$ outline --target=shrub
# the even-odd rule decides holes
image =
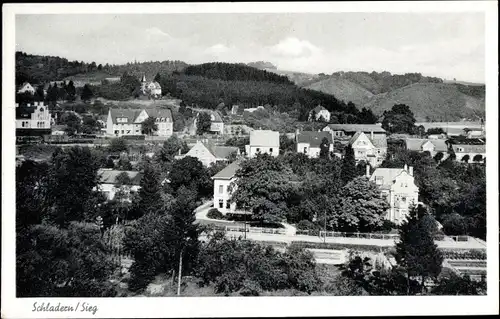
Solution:
[[[240,291],[240,295],[245,296],[259,296],[261,291],[262,291],[261,287],[259,283],[248,279],[243,282],[243,287]]]
[[[211,219],[225,220],[226,219],[224,215],[217,209],[215,208],[213,208],[209,210],[207,214],[207,217]]]
[[[318,226],[310,221],[308,220],[302,220],[297,223],[297,229],[302,230],[317,230],[318,228]]]

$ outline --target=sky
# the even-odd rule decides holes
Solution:
[[[394,74],[417,72],[430,76],[485,83],[485,19],[483,13],[449,13],[275,13],[259,14],[255,13],[157,14],[57,14],[16,15],[16,50],[33,54],[61,56],[68,59],[89,62],[117,64],[138,61],[180,60],[192,64],[217,61],[236,62],[269,61],[282,70],[311,73],[331,73],[339,71],[388,71]]]

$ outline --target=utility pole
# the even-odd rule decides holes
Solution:
[[[246,241],[247,234],[246,236],[247,231],[247,227],[246,216],[247,215],[245,211],[244,216],[244,238]]]
[[[182,269],[182,261],[183,249],[185,248],[182,248],[180,252],[179,263],[178,278],[177,295],[180,296],[181,283]]]
[[[324,212],[324,243],[326,243],[326,209]]]

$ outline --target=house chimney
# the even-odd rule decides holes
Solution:
[[[407,171],[408,171],[408,167],[406,163],[404,166],[404,170]]]
[[[413,176],[413,168],[411,165],[409,168],[409,172],[410,176]]]
[[[369,178],[370,176],[370,167],[368,163],[366,166],[366,177]]]

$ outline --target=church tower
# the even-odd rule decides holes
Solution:
[[[143,76],[141,80],[141,92],[144,94],[146,94],[146,83],[147,85],[145,74],[143,74]]]

